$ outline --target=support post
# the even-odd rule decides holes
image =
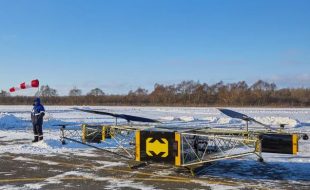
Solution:
[[[258,161],[260,162],[264,162],[264,160],[262,156],[262,140],[263,139],[259,138],[256,143],[256,146],[255,153],[258,157]]]
[[[65,128],[65,125],[62,125],[61,128],[61,141],[62,145],[65,145],[66,144],[65,139],[65,130],[64,132]]]

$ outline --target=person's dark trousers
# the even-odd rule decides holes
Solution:
[[[43,140],[43,134],[42,125],[37,125],[33,126],[34,137],[34,141],[32,142],[37,142],[41,140]]]
[[[32,142],[38,142],[39,138],[37,127],[34,125],[33,125],[34,139]]]

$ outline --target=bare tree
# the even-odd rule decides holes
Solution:
[[[130,90],[128,94],[129,95],[140,96],[144,96],[148,95],[148,90],[147,90],[143,88],[140,88],[140,87],[134,91]]]
[[[78,87],[72,87],[74,88],[69,91],[69,96],[81,96],[82,94],[82,90],[77,88]]]
[[[268,91],[274,91],[276,88],[276,84],[274,83],[270,83],[260,80],[258,80],[258,81],[254,83],[251,87],[251,90],[255,90]]]
[[[3,90],[1,90],[0,95],[0,97],[6,97],[10,96],[10,93],[7,92]]]
[[[36,96],[49,97],[53,97],[58,96],[57,90],[50,87],[48,86],[50,85],[42,85],[40,89],[35,95]]]
[[[88,93],[87,92],[87,96],[104,96],[105,94],[100,88],[97,88],[93,89]]]
[[[83,94],[79,89],[75,88],[71,90],[70,96],[57,96],[57,91],[48,86],[41,86],[40,91],[35,95],[40,96],[45,96],[44,99],[45,104],[52,105],[145,105],[182,106],[283,106],[310,106],[310,88],[295,88],[277,89],[275,83],[270,83],[260,80],[250,86],[244,81],[232,83],[225,83],[221,81],[217,83],[208,85],[209,84],[190,81],[184,81],[177,84],[168,85],[160,84],[155,84],[153,91],[149,93],[146,89],[141,88],[131,91],[126,95],[104,95],[101,89],[97,88],[93,89],[87,95],[89,96],[80,96]],[[0,104],[7,105],[28,105],[32,103],[34,97],[14,96],[10,96],[6,91],[0,91]]]

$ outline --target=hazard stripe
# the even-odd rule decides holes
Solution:
[[[293,144],[292,149],[292,154],[296,155],[298,152],[298,135],[297,134],[293,134],[292,137],[292,146]]]
[[[136,131],[136,137],[135,135],[136,145],[135,143],[136,151],[136,161],[140,161],[141,160],[140,149],[140,131]]]
[[[177,151],[176,149],[177,153],[175,159],[175,165],[177,166],[181,166],[181,134],[179,133],[175,133],[175,140],[177,144]]]

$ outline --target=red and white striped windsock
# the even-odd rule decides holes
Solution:
[[[19,90],[22,90],[30,88],[38,88],[39,86],[39,81],[37,78],[36,80],[32,80],[30,84],[26,84],[25,82],[20,84],[20,86],[18,87],[13,87],[9,89],[11,90],[9,90],[11,93]]]

